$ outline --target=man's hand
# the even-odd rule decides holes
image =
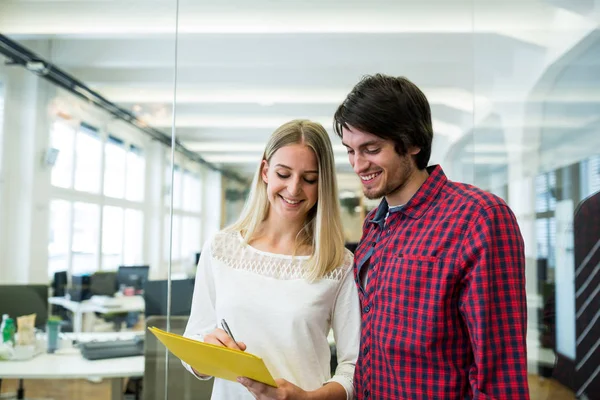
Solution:
[[[246,387],[257,400],[309,400],[309,394],[297,386],[283,379],[276,379],[277,388],[272,387],[245,377],[239,377],[238,380],[242,385]]]
[[[246,350],[246,345],[242,342],[235,342],[223,329],[217,328],[210,333],[204,336],[203,342],[219,346],[227,347],[233,349],[244,351]],[[208,376],[200,373],[192,368],[196,375],[203,378],[207,378]]]

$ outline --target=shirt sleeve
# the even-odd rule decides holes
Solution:
[[[212,240],[208,240],[203,247],[197,268],[190,316],[183,336],[199,341],[203,341],[205,335],[213,331],[217,326],[215,306],[216,299],[211,247]],[[212,377],[201,377],[195,374],[190,365],[182,361],[183,366],[196,377],[203,380],[209,379]]]
[[[527,316],[525,285],[525,261],[523,240],[514,215],[506,205],[496,205],[481,211],[465,238],[465,269],[459,301],[459,309],[468,329],[474,357],[474,361],[468,372],[474,399],[529,399],[527,375],[526,338]]]
[[[342,385],[346,391],[347,399],[354,399],[354,394],[353,377],[359,350],[360,332],[360,313],[357,289],[353,278],[352,259],[351,255],[348,255],[350,265],[343,277],[337,294],[332,313],[332,325],[336,347],[338,364],[334,376],[327,382],[336,382]]]

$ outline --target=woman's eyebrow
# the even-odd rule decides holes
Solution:
[[[279,163],[274,166],[276,167],[281,167],[292,170],[292,168],[286,165]],[[318,174],[318,170],[311,170],[307,171],[302,172],[304,173],[313,173]]]

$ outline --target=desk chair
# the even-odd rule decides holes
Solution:
[[[145,344],[145,366],[144,377],[143,400],[163,400],[165,395],[165,348],[151,332],[146,329]],[[213,380],[200,381],[185,369],[178,358],[169,353],[168,398],[182,400],[210,400],[212,392]],[[188,320],[188,316],[172,316],[170,320],[170,332],[182,335],[185,329]],[[166,316],[150,316],[145,323],[148,327],[153,326],[166,331],[167,320]]]

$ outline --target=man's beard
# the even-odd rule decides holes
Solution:
[[[397,174],[398,179],[394,181],[386,181],[384,187],[380,189],[376,188],[372,189],[363,188],[363,192],[366,198],[373,200],[388,196],[397,192],[404,188],[407,183],[412,175],[414,171],[410,164],[408,160],[404,159],[399,166],[399,171],[397,171],[398,175]]]
[[[374,189],[370,190],[365,188],[364,187],[363,192],[366,198],[372,200],[378,199],[396,192],[404,187],[408,179],[404,179],[399,183],[395,185],[392,183],[385,184],[387,185],[381,189]]]

